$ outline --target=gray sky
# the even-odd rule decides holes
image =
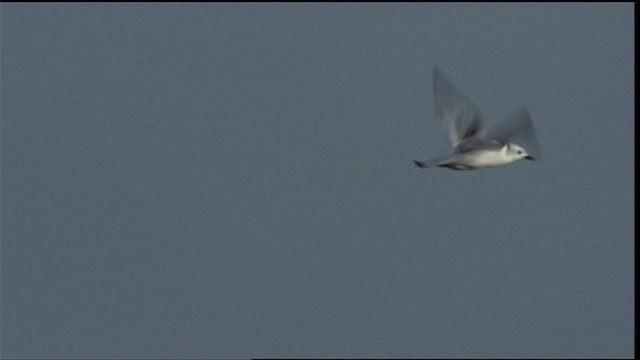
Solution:
[[[1,4],[1,153],[2,157],[1,346],[2,358],[139,358],[340,357],[632,357],[634,300],[634,25],[633,4],[277,4]],[[445,133],[434,118],[432,71],[435,64],[477,105],[490,126],[525,104],[531,111],[543,152],[543,160],[463,173],[439,168],[420,170],[411,159],[426,159],[449,149]]]

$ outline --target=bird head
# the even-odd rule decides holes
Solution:
[[[524,148],[516,144],[512,143],[510,143],[508,149],[508,154],[513,157],[517,160],[521,159],[532,160],[536,160],[531,156],[530,156]]]

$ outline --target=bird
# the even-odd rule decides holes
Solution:
[[[414,164],[422,169],[435,166],[447,168],[454,170],[471,170],[487,168],[508,164],[521,159],[536,160],[533,155],[539,155],[539,149],[536,133],[528,109],[522,106],[506,121],[492,131],[487,131],[477,107],[458,89],[451,82],[438,67],[434,65],[433,76],[433,81],[435,105],[435,114],[447,131],[453,150],[445,154],[426,161],[413,160]],[[519,137],[528,142],[528,147],[535,154],[531,154],[522,146],[511,141]]]

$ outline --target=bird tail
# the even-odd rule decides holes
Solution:
[[[423,162],[415,160],[413,160],[414,164],[419,167],[422,168],[428,167],[427,166],[425,162]]]
[[[448,160],[451,155],[452,154],[445,154],[429,160],[424,161],[420,161],[414,160],[413,161],[415,165],[421,168],[426,168],[434,166],[441,166],[448,161]]]

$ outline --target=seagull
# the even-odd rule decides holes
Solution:
[[[435,166],[443,167],[455,170],[469,170],[485,168],[508,164],[520,159],[535,160],[522,146],[511,141],[515,138],[521,137],[530,143],[529,149],[539,154],[539,149],[535,132],[527,107],[521,107],[499,128],[489,134],[483,124],[482,118],[475,105],[443,75],[436,65],[433,72],[433,80],[435,103],[435,113],[447,130],[453,151],[441,156],[425,161],[412,160],[417,167],[424,168]]]

